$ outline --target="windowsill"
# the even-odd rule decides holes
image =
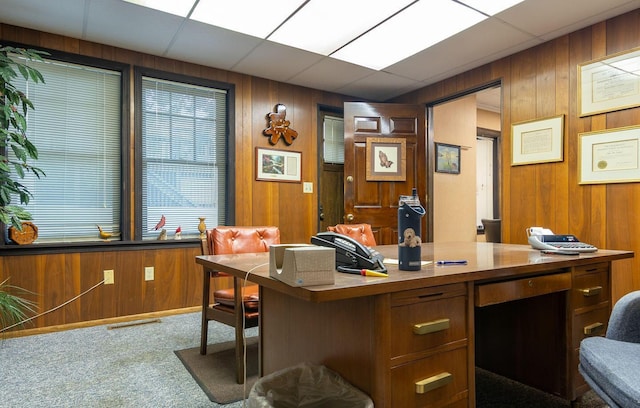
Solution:
[[[15,255],[34,255],[55,253],[92,252],[121,251],[143,250],[147,249],[188,248],[200,246],[200,239],[196,238],[176,240],[156,240],[134,241],[117,241],[99,242],[95,241],[89,242],[63,243],[38,244],[18,245],[6,244],[0,248],[0,256]]]

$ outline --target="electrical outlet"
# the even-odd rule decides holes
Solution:
[[[154,267],[152,266],[148,266],[144,268],[145,277],[145,281],[153,281],[154,279]]]
[[[112,270],[104,270],[104,284],[114,284],[114,270],[110,269]]]

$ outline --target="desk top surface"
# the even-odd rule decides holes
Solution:
[[[527,245],[521,245],[474,242],[462,242],[458,243],[424,243],[421,248],[422,260],[430,262],[417,271],[401,271],[396,265],[385,263],[388,270],[388,277],[367,277],[335,272],[335,283],[331,285],[292,287],[269,276],[269,253],[197,256],[196,262],[208,268],[228,273],[234,276],[247,279],[262,286],[306,300],[319,302],[374,295],[418,288],[465,282],[483,283],[491,281],[522,278],[541,274],[567,271],[571,267],[631,258],[635,255],[632,251],[606,250],[601,249],[593,253],[583,253],[577,256],[557,255],[545,255]],[[395,244],[375,247],[387,259],[397,259],[398,248]],[[467,265],[436,265],[437,260],[467,260]]]

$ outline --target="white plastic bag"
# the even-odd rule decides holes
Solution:
[[[301,364],[275,372],[261,378],[255,383],[250,392],[247,403],[248,408],[319,408],[323,407],[340,408],[373,408],[374,404],[367,395],[349,383],[336,373],[324,366],[306,363]]]

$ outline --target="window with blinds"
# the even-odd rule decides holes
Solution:
[[[325,115],[323,123],[323,135],[324,139],[323,148],[323,157],[325,163],[338,164],[344,164],[344,120],[340,117]]]
[[[150,77],[142,75],[140,93],[142,131],[141,185],[142,189],[141,206],[141,239],[158,239],[162,229],[166,229],[167,239],[176,239],[176,231],[180,230],[180,237],[198,237],[199,218],[204,217],[208,226],[225,224],[226,205],[227,99],[227,90]],[[165,224],[156,230],[157,223]]]
[[[34,224],[38,227],[38,243],[87,241],[99,240],[97,225],[117,235],[121,224],[121,98],[122,76],[120,71],[51,60],[43,62],[29,62],[32,66],[41,72],[46,84],[23,83],[19,85],[36,108],[27,116],[28,136],[38,149],[38,160],[32,163],[44,171],[47,176],[40,179],[30,174],[23,181],[33,196],[26,208],[32,215]]]

